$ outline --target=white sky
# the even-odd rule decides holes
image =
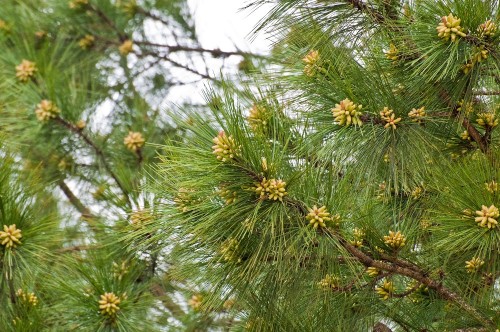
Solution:
[[[261,35],[251,42],[248,35],[261,19],[265,16],[266,12],[263,8],[253,12],[249,10],[242,11],[238,10],[250,2],[247,0],[188,0],[189,5],[195,13],[196,26],[201,43],[208,48],[234,49],[234,45],[243,50],[249,50],[254,52],[265,53],[269,50],[269,44],[264,37]]]
[[[263,34],[255,35],[251,33],[253,29],[258,23],[267,13],[265,8],[261,8],[257,11],[245,10],[240,10],[244,5],[248,3],[248,0],[188,0],[188,4],[194,14],[195,22],[199,41],[204,48],[211,49],[220,49],[224,51],[233,51],[237,49],[258,54],[267,54],[270,49],[270,44]],[[186,86],[175,87],[170,90],[166,100],[175,104],[179,104],[187,100],[193,102],[204,103],[202,96],[203,89],[206,82],[203,81],[198,84]],[[235,73],[239,62],[243,58],[234,56],[225,60],[226,70]],[[209,74],[215,77],[219,76],[218,68],[220,65],[218,60],[206,62],[209,66],[213,65],[213,72]],[[186,73],[179,69],[179,74]]]

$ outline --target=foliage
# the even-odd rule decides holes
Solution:
[[[267,32],[276,44],[272,54],[277,65],[255,80],[259,88],[239,93],[227,82],[222,93],[208,90],[206,100],[219,100],[210,117],[192,117],[190,122],[177,122],[187,131],[187,138],[167,145],[155,173],[154,193],[163,198],[162,218],[140,231],[154,234],[144,247],[157,243],[179,243],[172,254],[184,263],[175,274],[182,277],[196,276],[203,299],[200,308],[209,314],[229,299],[234,301],[234,330],[277,331],[455,331],[492,331],[500,326],[498,295],[500,271],[498,132],[499,92],[498,1],[321,1],[285,0],[273,2],[274,7],[256,31]],[[271,1],[255,1],[248,7],[255,8]]]
[[[247,70],[258,63],[253,54],[237,50],[206,49],[200,44],[189,5],[183,0],[4,0],[0,9],[0,87],[0,273],[0,331],[127,331],[184,330],[213,324],[211,316],[199,317],[186,304],[193,294],[189,280],[175,280],[169,275],[178,262],[169,258],[169,248],[162,242],[145,249],[124,250],[129,244],[142,242],[141,236],[128,237],[134,231],[158,217],[156,209],[162,199],[143,189],[149,183],[147,172],[156,161],[158,145],[169,139],[184,137],[184,131],[171,121],[169,114],[176,89],[182,87],[194,89],[211,80],[216,86],[219,80],[213,73],[224,71],[236,79],[235,73],[225,64],[228,58],[241,60]],[[201,114],[206,112],[206,107],[187,95],[179,104]]]

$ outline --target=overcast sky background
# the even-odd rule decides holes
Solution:
[[[188,3],[194,16],[199,40],[204,48],[211,49],[220,49],[226,51],[232,51],[237,49],[259,54],[267,54],[270,49],[270,43],[263,34],[255,35],[251,33],[260,20],[266,15],[270,6],[263,7],[256,11],[246,10],[241,11],[240,9],[250,2],[247,0],[188,0]],[[167,103],[181,104],[184,101],[188,100],[192,102],[204,103],[202,96],[203,86],[208,83],[205,81],[199,84],[172,88],[169,93],[166,99]],[[242,58],[237,56],[233,56],[225,60],[227,70],[235,72],[238,64]],[[212,76],[219,76],[218,66],[214,66]]]

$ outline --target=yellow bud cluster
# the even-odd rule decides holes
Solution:
[[[237,198],[237,192],[235,191],[233,191],[222,186],[218,192],[220,197],[224,200],[226,205],[227,205],[231,204],[235,202]]]
[[[457,110],[458,112],[462,112],[467,115],[468,115],[474,112],[473,105],[473,103],[472,102],[468,102],[466,103],[463,99],[457,103]]]
[[[363,230],[359,228],[354,228],[353,233],[353,237],[355,237],[351,240],[349,240],[349,243],[356,247],[361,247],[363,244],[363,239],[364,241],[365,234],[364,230]]]
[[[75,123],[75,126],[80,130],[81,130],[85,129],[86,125],[87,125],[85,120],[81,119],[79,120]]]
[[[369,276],[371,277],[375,277],[379,275],[380,271],[380,270],[374,267],[368,267],[366,271]]]
[[[223,309],[228,310],[232,309],[236,303],[236,300],[234,299],[227,299],[223,304]]]
[[[441,21],[437,27],[438,37],[442,38],[446,41],[450,40],[450,38],[452,42],[458,41],[457,37],[464,37],[467,35],[463,32],[464,30],[460,25],[461,20],[450,13],[448,16],[442,16]]]
[[[411,198],[415,200],[419,198],[423,195],[424,191],[423,187],[419,186],[415,188],[414,188],[411,193]]]
[[[466,130],[460,134],[460,138],[463,140],[467,140],[470,141],[471,139],[471,138],[467,130]]]
[[[107,292],[100,296],[100,300],[98,302],[100,312],[102,315],[110,317],[114,317],[120,309],[119,305],[121,301],[114,293],[111,292]]]
[[[486,127],[492,128],[496,127],[499,123],[498,119],[494,113],[479,113],[478,115],[477,122],[481,127],[488,128]]]
[[[397,61],[399,58],[399,52],[395,45],[391,43],[388,51],[386,52],[385,53],[386,58],[393,61]]]
[[[236,157],[238,152],[238,149],[234,140],[232,136],[227,136],[224,131],[220,131],[218,135],[213,140],[214,145],[212,146],[213,154],[215,154],[217,159],[223,162],[225,162]]]
[[[193,189],[180,188],[177,193],[177,194],[173,200],[179,210],[184,213],[188,212],[190,210],[190,206],[197,200],[193,197],[194,191]]]
[[[47,100],[42,100],[37,106],[35,110],[35,113],[38,120],[42,122],[45,122],[52,118],[56,118],[59,113],[60,113],[60,109],[51,101]]]
[[[117,5],[118,6],[122,9],[122,11],[131,17],[133,17],[137,12],[139,8],[139,7],[137,4],[136,0],[127,0],[129,1],[122,2],[118,2]]]
[[[140,132],[135,132],[129,131],[128,135],[124,138],[124,144],[130,151],[135,152],[139,150],[144,144],[145,140]]]
[[[0,19],[0,31],[8,32],[10,31],[10,27],[8,23],[5,21]]]
[[[362,109],[362,105],[358,105],[353,103],[350,99],[344,99],[338,104],[336,104],[332,111],[334,118],[335,122],[340,125],[350,126],[352,124],[356,126],[361,126],[363,123],[360,118],[361,114],[360,110]]]
[[[84,50],[90,49],[94,44],[95,40],[95,37],[87,34],[81,39],[80,39],[78,43],[81,49],[82,48]]]
[[[397,118],[396,118],[393,110],[388,108],[389,107],[384,107],[384,108],[380,113],[381,119],[387,123],[384,126],[385,129],[389,128],[396,129],[396,125],[401,121],[401,117]]]
[[[256,104],[254,104],[250,110],[247,119],[249,125],[251,129],[255,132],[260,132],[264,130],[267,126],[270,118],[270,114],[267,110],[265,106]]]
[[[409,296],[410,300],[415,303],[420,302],[424,299],[424,298],[429,296],[429,287],[423,284],[419,284],[417,281],[413,281],[406,287],[406,291],[411,293]]]
[[[385,244],[396,250],[402,248],[406,243],[406,239],[404,235],[402,235],[400,231],[395,232],[391,231],[389,231],[389,235],[383,237],[384,241]]]
[[[311,50],[302,60],[305,64],[304,71],[305,75],[311,77],[315,76],[316,73],[318,68],[318,64],[320,60],[320,55],[318,51],[316,50]]]
[[[3,227],[3,231],[0,231],[0,244],[6,247],[7,248],[13,248],[22,243],[20,240],[22,237],[21,230],[16,228],[16,224],[13,224],[9,226],[5,225]]]
[[[38,299],[33,292],[25,292],[21,289],[18,289],[16,293],[17,297],[21,300],[20,301],[28,305],[32,306],[36,306],[38,303]]]
[[[319,287],[323,288],[324,289],[334,289],[338,287],[339,285],[339,281],[340,281],[338,277],[333,275],[327,274],[326,274],[324,278],[317,283]]]
[[[480,36],[487,37],[493,37],[495,34],[497,30],[497,27],[495,23],[490,20],[487,20],[487,21],[479,26],[477,30]]]
[[[489,54],[489,51],[485,49],[483,45],[479,46],[481,47],[475,47],[472,54],[471,58],[462,68],[464,74],[468,74],[474,67],[477,63],[479,63],[488,58]]]
[[[203,299],[203,296],[200,294],[194,294],[196,295],[192,295],[192,296],[188,301],[189,307],[190,305],[193,310],[199,310],[201,307]]]
[[[33,62],[26,60],[23,59],[21,63],[17,66],[16,67],[16,76],[19,81],[24,83],[29,81],[28,80],[32,78],[37,70],[36,64]]]
[[[150,210],[144,209],[138,209],[140,210],[133,211],[130,215],[130,220],[132,224],[137,226],[142,225],[148,223],[153,220],[153,216]]]
[[[326,222],[331,220],[330,215],[331,214],[327,211],[326,206],[323,206],[319,208],[315,205],[314,204],[313,208],[308,209],[309,211],[308,216],[307,214],[306,219],[310,221],[310,225],[312,225],[315,229],[319,227],[326,227]]]
[[[482,260],[478,257],[474,257],[470,260],[465,262],[465,267],[468,273],[472,273],[476,272],[480,269],[483,264],[484,266],[484,261]]]
[[[284,196],[288,194],[286,191],[286,182],[279,179],[268,179],[264,178],[260,183],[255,183],[255,187],[253,189],[260,197],[261,199],[278,200],[282,201]]]
[[[125,56],[132,52],[134,44],[133,44],[132,40],[126,40],[119,46],[119,50],[120,54],[124,55]]]
[[[377,285],[375,288],[376,293],[380,296],[381,296],[383,300],[386,300],[390,298],[394,292],[395,288],[393,282],[386,280],[385,279],[382,285]]]
[[[239,254],[239,242],[234,238],[229,238],[223,242],[220,248],[220,253],[225,261],[232,262],[241,262],[241,258]]]
[[[69,7],[72,9],[80,9],[88,5],[88,0],[73,0],[69,2]]]
[[[123,261],[119,264],[115,262],[112,263],[112,268],[113,276],[119,280],[120,282],[122,279],[128,272],[129,271],[128,266],[126,261]]]
[[[490,229],[497,227],[498,223],[497,219],[500,215],[499,209],[493,205],[489,207],[482,205],[482,209],[477,211],[476,212],[477,217],[475,217],[475,221],[478,223],[480,227],[486,227]]]
[[[486,190],[491,193],[494,193],[498,191],[499,189],[498,183],[494,180],[493,180],[490,182],[485,183]]]
[[[423,122],[423,118],[426,116],[425,107],[422,107],[417,109],[413,108],[408,114],[412,122],[422,123]]]

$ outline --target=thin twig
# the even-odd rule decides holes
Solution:
[[[101,161],[105,169],[108,173],[113,179],[122,192],[130,208],[132,206],[128,193],[124,186],[113,171],[107,161],[103,151],[91,140],[89,136],[85,134],[82,130],[71,123],[67,121],[60,117],[56,117],[54,120],[60,124],[74,133],[81,138],[90,146],[91,146],[98,157]]]

